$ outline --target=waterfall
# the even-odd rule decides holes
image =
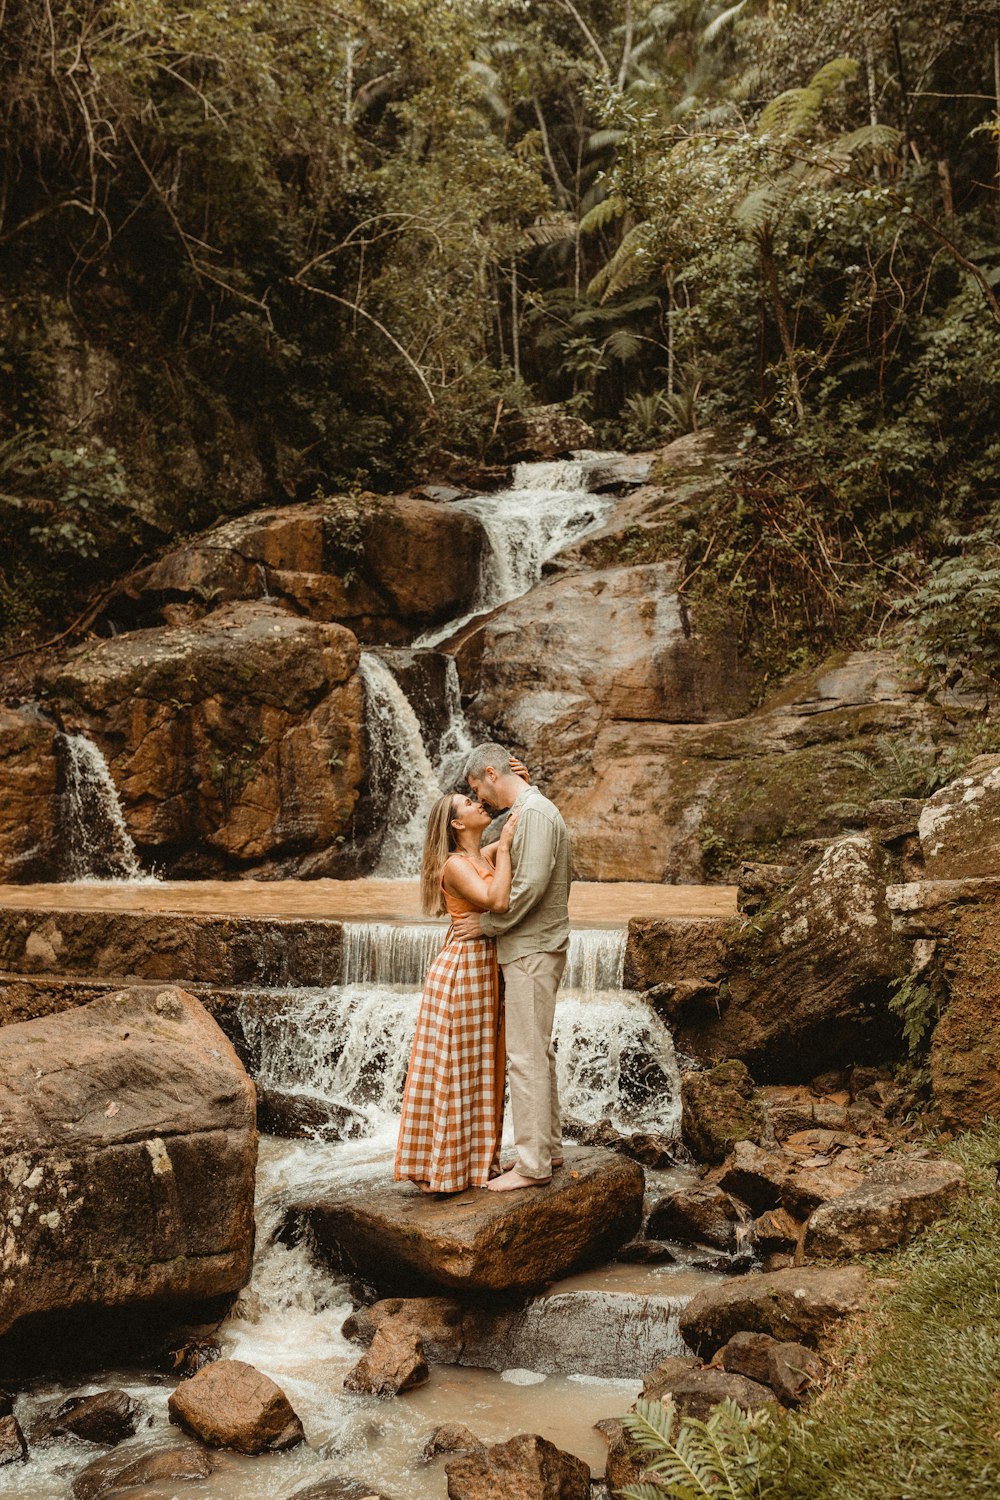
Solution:
[[[418,870],[428,813],[442,790],[424,744],[416,714],[390,669],[372,652],[361,653],[360,673],[364,684],[370,763],[370,786],[377,817],[387,825],[374,875],[379,878],[411,877]]]
[[[60,737],[64,754],[65,782],[61,804],[61,821],[64,844],[65,878],[70,881],[91,881],[105,879],[148,881],[154,878],[143,870],[125,822],[118,796],[107,762],[97,745],[84,734],[67,734]]]
[[[463,617],[425,634],[414,643],[419,646],[433,647],[478,616],[523,595],[539,581],[545,561],[604,522],[614,508],[614,497],[591,493],[590,482],[604,455],[583,453],[571,460],[516,464],[509,489],[453,502],[455,508],[475,517],[483,528],[485,543],[478,586],[470,611]]]
[[[437,754],[438,774],[442,787],[457,786],[464,778],[464,767],[473,745],[473,741],[461,702],[460,686],[456,663],[453,657],[445,656],[444,697],[445,721],[439,741]]]
[[[259,1058],[258,1081],[265,1088],[309,1094],[362,1111],[370,1134],[388,1133],[399,1112],[423,978],[444,937],[443,923],[352,923],[345,927],[343,984],[326,989],[287,991],[282,1009],[271,1014],[245,1003],[240,1019],[252,1053]],[[619,988],[624,932],[574,931],[555,1022],[561,1100],[565,1118],[591,1125],[606,1118],[622,1132],[651,1131],[673,1137],[680,1126],[680,1083],[670,1033],[642,999]]]

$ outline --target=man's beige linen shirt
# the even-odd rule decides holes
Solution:
[[[566,948],[569,940],[568,901],[571,867],[569,838],[562,816],[554,805],[532,785],[519,795],[512,807],[522,812],[514,835],[511,852],[513,876],[508,912],[481,914],[481,930],[487,935],[497,937],[497,957],[502,965],[531,954],[557,952]]]

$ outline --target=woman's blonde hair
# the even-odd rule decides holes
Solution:
[[[451,792],[441,796],[434,805],[429,815],[423,850],[420,883],[421,904],[425,915],[441,915],[446,909],[441,883],[444,864],[457,847],[457,834],[453,826],[455,793]]]

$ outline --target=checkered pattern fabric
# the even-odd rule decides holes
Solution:
[[[394,1177],[427,1184],[432,1191],[452,1192],[471,1186],[486,1187],[492,1166],[498,1161],[503,1115],[504,1050],[495,945],[494,939],[458,940],[449,938],[429,969],[423,991],[405,1090]]]

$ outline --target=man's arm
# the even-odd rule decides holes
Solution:
[[[514,874],[507,911],[502,913],[485,912],[480,915],[480,930],[484,935],[493,936],[505,932],[520,923],[541,899],[548,885],[555,864],[556,848],[556,828],[541,809],[527,808],[522,814],[517,866]]]

